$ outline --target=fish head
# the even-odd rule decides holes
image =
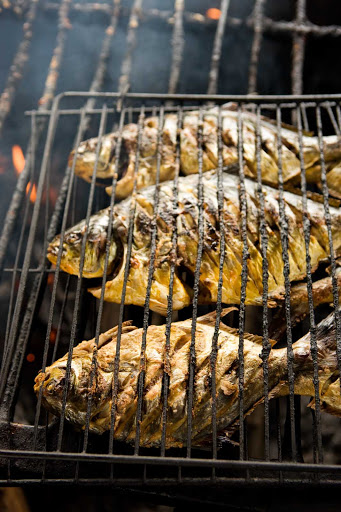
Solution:
[[[99,212],[90,218],[88,229],[87,229],[85,219],[65,232],[62,245],[62,251],[60,263],[60,268],[70,274],[79,275],[82,256],[84,250],[83,270],[82,273],[83,277],[92,278],[103,276],[105,264],[110,210],[106,209]],[[118,257],[118,244],[113,233],[110,240],[107,267],[107,274],[112,273],[116,261]],[[61,242],[61,236],[57,235],[48,246],[47,257],[53,264],[57,265]]]
[[[86,181],[91,182],[94,171],[96,167],[96,185],[108,186],[111,185],[113,176],[115,171],[115,163],[114,163],[116,147],[116,135],[112,133],[103,136],[100,143],[100,147],[98,150],[99,138],[97,137],[89,139],[80,143],[77,149],[72,151],[69,156],[69,167],[75,166],[74,169],[75,173]],[[73,162],[76,157],[75,163]]]
[[[77,415],[82,412],[86,411],[87,403],[86,391],[88,387],[89,383],[91,368],[91,353],[86,356],[82,353],[82,357],[72,357],[69,373],[67,370],[67,356],[57,361],[45,370],[40,372],[35,379],[34,390],[37,396],[41,395],[43,404],[56,415],[61,413],[65,392],[67,392],[67,416],[71,421],[75,415],[74,421],[77,423]]]

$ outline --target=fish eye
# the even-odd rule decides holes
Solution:
[[[75,232],[72,232],[67,236],[66,241],[70,243],[75,243],[80,241],[80,234]]]

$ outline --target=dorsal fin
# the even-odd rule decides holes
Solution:
[[[214,326],[216,321],[217,313],[217,311],[213,311],[211,312],[206,314],[202,316],[197,318],[197,322],[203,324],[210,325]],[[227,308],[223,308],[221,312],[221,318],[222,318],[234,310],[238,311],[238,308],[234,307],[229,307]]]
[[[106,344],[117,337],[118,326],[115,326],[104,333],[100,334],[98,342],[98,349],[102,347]],[[76,346],[73,350],[73,355],[77,355],[77,353],[84,351],[92,352],[94,348],[96,338],[95,337],[92,339],[83,341]],[[122,323],[122,334],[133,331],[137,329],[137,327],[132,326],[132,321],[130,320]]]

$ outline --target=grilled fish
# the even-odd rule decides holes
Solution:
[[[121,155],[117,167],[115,162],[116,144],[120,137],[118,132],[109,133],[102,138],[96,174],[97,183],[105,186],[111,184],[113,175],[117,174],[116,198],[121,199],[130,195],[133,189],[138,135],[138,124],[126,124],[122,131]],[[142,130],[137,169],[137,190],[155,183],[157,170],[158,117],[147,117],[144,121]],[[199,112],[184,112],[182,127],[179,134],[180,150],[180,171],[186,175],[198,172],[198,132]],[[262,142],[261,155],[261,166],[263,182],[275,187],[278,182],[278,140],[277,129],[272,121],[263,117],[260,126]],[[281,151],[283,175],[284,182],[292,185],[300,182],[299,139],[297,131],[292,127],[281,125]],[[160,182],[173,179],[177,168],[176,159],[177,133],[177,115],[167,113],[162,128],[162,156],[160,168]],[[223,145],[222,150],[223,164],[228,167],[238,162],[238,114],[229,103],[222,110],[222,135]],[[336,136],[327,136],[323,138],[329,193],[341,199],[341,139]],[[212,109],[205,114],[203,122],[203,171],[215,170],[218,165],[217,127],[218,123],[217,109]],[[246,174],[253,178],[257,176],[256,140],[256,115],[244,111],[242,115],[243,125],[243,144]],[[308,182],[319,184],[321,175],[319,146],[317,137],[303,134],[303,154]],[[78,148],[75,169],[77,175],[90,182],[93,174],[98,138],[93,138],[81,143]],[[70,154],[69,163],[71,167],[74,157],[74,151]],[[107,187],[107,192],[111,195],[111,187]]]
[[[99,434],[110,429],[112,409],[112,396],[117,336],[117,327],[100,336],[97,354],[97,364],[92,365],[95,346],[94,340],[84,341],[73,350],[65,413],[67,419],[79,427],[85,427],[89,397],[91,394],[90,431]],[[169,359],[169,389],[167,407],[166,448],[185,446],[187,439],[188,402],[188,378],[192,319],[171,324]],[[165,365],[165,325],[148,327],[145,355],[142,413],[140,425],[140,445],[146,447],[159,447],[162,433],[163,377]],[[125,324],[121,338],[116,408],[114,408],[114,438],[121,441],[134,442],[136,434],[137,392],[139,382],[141,345],[143,330]],[[239,416],[239,361],[238,357],[239,337],[237,330],[228,327],[221,323],[217,342],[216,377],[217,432],[226,439],[238,426]],[[212,407],[211,368],[210,359],[215,322],[215,313],[197,319],[195,342],[196,359],[192,419],[192,446],[206,446],[212,440]],[[318,325],[316,332],[319,372],[319,390],[321,409],[340,416],[341,410],[340,385],[336,353],[336,335],[332,315]],[[262,348],[262,338],[254,335],[244,334],[244,415],[249,414],[264,398],[263,362],[260,356]],[[61,414],[66,378],[66,369],[68,353],[36,376],[34,389],[37,395],[41,393],[43,405],[57,416]],[[293,345],[293,365],[295,376],[295,394],[314,397],[313,364],[310,348],[310,337],[309,333]],[[269,375],[269,399],[289,394],[288,386],[287,348],[271,350],[268,361]],[[95,370],[90,379],[91,368]],[[314,407],[313,401],[309,404]]]
[[[175,213],[173,209],[173,182],[162,183],[159,190],[159,201],[156,219],[157,226],[154,269],[149,309],[166,315],[169,289],[171,262],[175,262],[173,298],[173,310],[179,310],[191,303],[193,292],[189,282],[185,283],[182,278],[183,271],[190,278],[195,272],[199,239],[198,174],[179,178],[178,208]],[[133,240],[125,303],[144,306],[145,302],[151,253],[152,228],[155,185],[142,190],[135,196],[118,203],[114,208],[108,265],[108,279],[105,286],[104,300],[120,304],[128,249],[127,239],[130,213],[134,214]],[[223,213],[225,236],[225,254],[223,272],[222,301],[227,304],[236,304],[240,302],[242,260],[243,245],[241,230],[241,216],[239,200],[239,179],[235,176],[223,173],[223,192],[224,196]],[[220,235],[217,193],[217,175],[214,170],[203,175],[204,200],[203,205],[203,246],[199,287],[199,303],[206,304],[216,302],[219,277]],[[247,268],[246,304],[257,305],[262,303],[262,270],[261,235],[259,225],[259,205],[256,182],[246,179],[248,259]],[[274,306],[283,293],[283,264],[279,214],[278,191],[265,185],[265,212],[268,238],[269,294],[269,304]],[[306,266],[301,197],[284,191],[285,212],[288,223],[288,247],[291,281],[302,279],[306,273]],[[87,278],[100,277],[103,273],[110,209],[105,209],[91,217],[86,240],[83,276]],[[308,200],[308,214],[311,226],[310,247],[311,265],[313,270],[330,255],[324,209],[322,204]],[[86,231],[85,220],[65,232],[60,269],[79,276],[82,241]],[[330,207],[335,255],[339,255],[341,251],[341,210]],[[61,236],[57,236],[48,247],[48,259],[56,264]],[[172,245],[173,219],[176,225],[177,240],[175,253]],[[100,287],[92,287],[90,292],[99,299],[101,292]]]

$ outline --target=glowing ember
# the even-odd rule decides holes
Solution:
[[[25,158],[22,150],[20,146],[15,144],[12,148],[12,158],[14,167],[17,175],[21,174],[23,172],[25,165]]]
[[[25,158],[22,150],[19,145],[14,145],[12,148],[12,158],[14,167],[17,175],[20,175],[23,171],[25,167]],[[37,195],[36,185],[34,183],[31,189],[31,184],[29,181],[26,188],[26,195],[29,195],[30,200],[33,204],[36,201]]]
[[[206,12],[206,17],[214,20],[218,20],[220,18],[221,14],[221,10],[217,8],[209,8]]]
[[[33,353],[29,353],[26,358],[28,362],[32,363],[33,362],[35,361],[35,355]]]
[[[57,335],[57,330],[56,328],[52,328],[50,334],[50,343],[53,344],[55,343]]]
[[[27,196],[30,192],[29,198],[32,203],[35,203],[37,197],[37,193],[36,186],[34,183],[31,192],[30,191],[31,185],[30,181],[27,185],[26,190],[26,194]]]

